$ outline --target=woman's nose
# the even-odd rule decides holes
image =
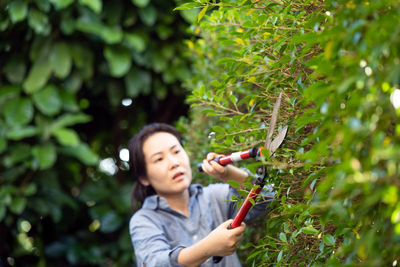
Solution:
[[[174,155],[169,155],[168,159],[169,157],[170,168],[173,168],[179,166],[179,162],[178,158]]]

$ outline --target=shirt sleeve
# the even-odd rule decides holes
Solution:
[[[160,224],[160,221],[157,220],[158,217],[156,213],[151,211],[139,210],[132,217],[129,224],[131,239],[135,253],[137,265],[138,267],[149,266],[165,267],[176,266],[182,266],[177,263],[179,251],[185,247],[183,246],[171,247]]]

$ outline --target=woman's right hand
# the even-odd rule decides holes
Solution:
[[[233,229],[228,229],[229,225],[234,221],[231,219],[226,221],[220,225],[209,234],[205,239],[209,246],[210,252],[209,250],[209,255],[216,256],[225,256],[233,254],[237,248],[242,237],[243,237],[243,233],[245,229],[245,225],[244,221],[240,226]]]

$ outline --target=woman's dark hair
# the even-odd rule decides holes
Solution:
[[[143,145],[146,140],[152,135],[159,132],[166,132],[171,134],[175,136],[182,145],[182,142],[180,134],[177,129],[170,125],[163,123],[153,123],[143,127],[134,137],[130,139],[128,146],[129,152],[129,158],[130,166],[133,171],[133,176],[137,179],[134,185],[132,193],[132,199],[142,203],[147,196],[157,194],[151,185],[145,186],[140,182],[139,177],[147,177],[146,164],[143,149]]]

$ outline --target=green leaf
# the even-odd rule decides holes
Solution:
[[[56,10],[58,10],[63,9],[67,7],[75,1],[73,0],[48,0],[55,6]]]
[[[12,202],[10,206],[10,210],[14,213],[17,214],[21,214],[25,209],[27,203],[27,199],[24,197],[17,196],[12,199]]]
[[[133,4],[134,4],[138,7],[143,8],[147,6],[150,1],[151,0],[131,0]]]
[[[143,23],[148,26],[153,26],[155,23],[157,19],[157,10],[151,5],[139,10],[139,16]]]
[[[36,34],[41,35],[47,35],[50,33],[52,24],[50,23],[46,14],[36,9],[33,8],[29,10],[28,17],[28,23],[30,27],[34,30]]]
[[[287,238],[285,234],[286,233],[281,232],[279,236],[280,240],[286,243],[287,243]]]
[[[34,136],[38,134],[39,133],[39,129],[37,127],[33,126],[28,126],[24,127],[21,127],[23,128],[18,127],[14,129],[9,130],[7,133],[7,138],[11,140],[15,140],[17,141],[26,138]]]
[[[241,186],[237,181],[233,180],[228,180],[228,184],[232,187],[236,188],[240,188]]]
[[[12,99],[8,102],[7,102],[5,106],[4,113],[6,121],[7,124],[13,126],[22,125],[26,125],[32,120],[34,112],[33,106],[30,99],[26,98],[15,98],[17,99]]]
[[[67,44],[63,42],[57,42],[53,47],[51,52],[50,59],[54,73],[55,76],[61,79],[62,79],[66,78],[69,74],[71,70],[72,66],[72,57],[70,53],[69,48]]]
[[[24,60],[21,56],[15,55],[13,55],[10,60],[9,60],[5,63],[3,71],[9,81],[13,84],[18,84],[22,83],[26,73],[26,65]]]
[[[47,144],[43,145],[37,145],[33,147],[32,152],[32,153],[39,164],[39,168],[42,170],[47,169],[53,166],[57,158],[57,155],[56,150],[53,144]]]
[[[32,183],[30,183],[24,188],[23,193],[26,196],[31,196],[35,194],[36,194],[37,190],[37,188],[36,184],[31,182]]]
[[[53,66],[52,65],[50,61],[46,59],[38,59],[40,60],[36,60],[29,72],[28,76],[25,80],[23,84],[24,91],[29,94],[33,93],[37,91],[43,87],[47,82],[51,75]]]
[[[7,148],[7,140],[5,138],[1,138],[0,136],[0,153],[3,153]]]
[[[319,231],[311,226],[307,226],[309,227],[305,227],[301,228],[301,231],[306,234],[310,234],[314,235],[318,233]]]
[[[131,66],[131,57],[129,51],[123,48],[106,47],[104,51],[104,55],[108,62],[108,64],[110,68],[111,75],[114,77],[121,77],[125,75],[129,70]]]
[[[122,217],[112,210],[109,210],[105,215],[100,218],[100,231],[104,233],[110,233],[115,231],[121,226],[124,221]]]
[[[144,51],[146,47],[146,42],[143,36],[133,33],[125,33],[124,35],[124,39],[128,46],[134,49],[139,53]]]
[[[201,22],[200,21],[205,14],[208,8],[208,4],[207,6],[203,7],[203,9],[199,12],[197,20],[197,22]]]
[[[75,114],[71,114],[67,113],[62,115],[53,122],[51,126],[52,130],[65,127],[72,126],[79,123],[86,123],[90,121],[91,119],[92,118],[88,115],[81,113]]]
[[[31,148],[28,144],[19,143],[18,144],[11,146],[10,147],[10,152],[6,155],[4,159],[4,163],[5,167],[9,168],[15,165],[16,164],[21,162],[30,157],[31,153]]]
[[[0,221],[1,223],[4,218],[6,213],[6,207],[2,205],[0,207]]]
[[[80,140],[78,135],[74,130],[65,128],[59,128],[55,130],[52,133],[57,139],[60,144],[66,146],[75,146],[79,144]]]
[[[335,243],[335,239],[332,235],[328,234],[325,234],[323,238],[325,245],[329,246],[333,246]]]
[[[97,154],[96,154],[91,150],[87,144],[83,143],[79,143],[79,144],[73,147],[67,147],[59,148],[60,152],[65,154],[68,155],[73,156],[78,159],[83,163],[87,165],[93,165],[97,164],[99,159]]]
[[[200,6],[199,5],[199,4],[195,2],[191,2],[183,4],[178,7],[174,8],[173,11],[180,10],[187,10],[192,9]]]
[[[149,73],[145,71],[136,69],[132,69],[125,77],[125,83],[127,91],[127,95],[131,97],[135,97],[139,95],[141,93],[146,94],[150,93],[151,87],[151,77]]]
[[[20,0],[14,0],[9,3],[9,9],[8,9],[12,23],[14,23],[14,24],[25,19],[28,13],[28,6],[26,1]]]
[[[92,9],[96,14],[100,14],[102,9],[102,0],[79,0],[79,1],[81,5],[85,5]]]
[[[33,98],[35,105],[42,113],[46,115],[51,116],[55,115],[60,112],[62,105],[62,103],[60,97],[58,93],[58,89],[53,85],[48,85],[43,89],[33,94]]]

